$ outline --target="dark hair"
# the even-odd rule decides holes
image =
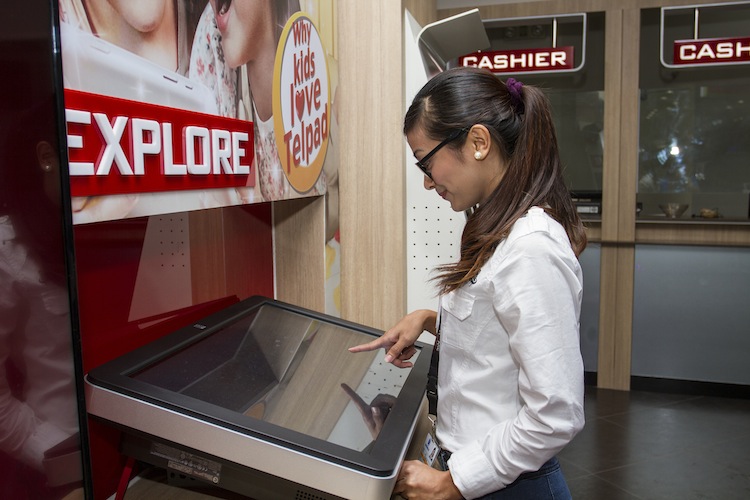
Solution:
[[[540,89],[526,84],[520,88],[520,103],[518,82],[512,89],[489,71],[477,68],[459,67],[442,72],[430,80],[416,95],[405,117],[404,134],[408,133],[418,127],[432,140],[442,140],[455,130],[481,123],[488,129],[501,155],[507,162],[507,170],[498,186],[488,199],[469,216],[462,235],[459,262],[442,266],[437,278],[442,294],[457,289],[476,276],[493,253],[498,244],[508,235],[514,223],[533,206],[541,207],[564,227],[574,251],[578,256],[584,250],[587,241],[584,229],[563,178],[556,136],[548,99]],[[460,140],[447,145],[458,154],[465,142]]]
[[[59,157],[60,153],[56,130],[55,103],[51,94],[46,98],[39,97],[38,92],[27,100],[34,105],[20,105],[23,109],[16,114],[9,114],[8,122],[14,124],[0,147],[0,215],[9,215],[18,245],[23,246],[39,266],[44,280],[50,280],[60,284],[67,283],[63,249],[63,210],[59,194],[61,179]],[[53,164],[41,165],[38,152],[41,143],[45,146],[45,151],[54,156]],[[45,190],[45,184],[53,185],[57,196],[50,197]]]

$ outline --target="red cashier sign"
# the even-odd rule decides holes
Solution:
[[[574,49],[571,45],[557,48],[546,48],[481,52],[465,55],[459,58],[459,65],[485,68],[495,73],[504,73],[566,71],[573,69]]]
[[[65,107],[71,191],[72,196],[88,196],[254,186],[253,159],[254,155],[252,122],[245,121],[65,89]]]
[[[675,41],[673,48],[673,64],[678,65],[741,63],[750,63],[750,38],[744,38],[729,38],[686,40]]]

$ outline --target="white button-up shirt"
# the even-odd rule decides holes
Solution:
[[[440,331],[439,397],[437,436],[443,449],[453,452],[449,465],[454,482],[463,495],[470,499],[504,488],[524,472],[537,470],[567,444],[584,426],[583,401],[584,394],[583,367],[579,342],[579,320],[582,295],[582,271],[563,227],[541,209],[535,207],[516,222],[507,238],[500,243],[475,280],[441,298]]]
[[[43,273],[28,253],[26,248],[18,238],[9,218],[0,216],[0,368],[4,373],[8,360],[23,369],[24,381],[23,399],[15,398],[6,376],[0,376],[0,450],[41,471],[45,451],[77,432],[78,426],[73,355],[71,342],[68,294],[61,286],[43,280]]]

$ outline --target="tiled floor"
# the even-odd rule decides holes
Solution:
[[[584,429],[559,456],[574,500],[690,500],[694,499],[741,500],[750,499],[750,400],[699,396],[688,396],[634,391],[626,392],[592,388],[587,388],[586,409],[587,422]]]

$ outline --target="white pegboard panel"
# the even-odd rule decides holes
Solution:
[[[182,213],[149,217],[141,253],[129,318],[132,321],[175,310],[192,305],[192,288],[190,264],[189,223],[188,217]]]
[[[390,363],[386,363],[384,359],[386,352],[382,349],[377,351],[376,356],[358,388],[356,388],[357,393],[366,401],[371,402],[374,398],[380,394],[397,395],[403,386],[410,371],[396,367]],[[416,361],[415,357],[412,361]]]
[[[424,189],[424,175],[413,163],[413,155],[407,145],[406,183],[407,211],[406,231],[407,257],[407,311],[424,308],[436,310],[437,306],[437,289],[430,279],[436,275],[434,271],[437,266],[458,261],[461,234],[465,224],[465,216],[463,212],[454,212],[447,201],[443,199],[433,190]]]
[[[414,165],[415,159],[408,145],[404,140],[406,161],[405,170],[406,195],[407,311],[423,308],[437,310],[437,289],[431,281],[436,266],[457,261],[460,247],[460,239],[465,223],[465,215],[452,210],[449,203],[436,194],[434,190],[425,190],[424,185],[424,174]],[[421,27],[409,12],[405,10],[405,20],[404,25],[406,42],[404,47],[405,101],[407,105],[412,102],[414,96],[428,80],[428,72],[423,61],[417,40]],[[434,339],[433,335],[425,334],[419,339],[430,344]]]

